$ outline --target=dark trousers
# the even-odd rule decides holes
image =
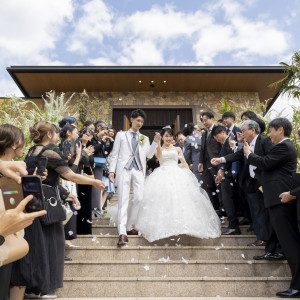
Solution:
[[[92,209],[97,209],[101,211],[101,190],[96,188],[97,187],[92,186]],[[95,179],[102,180],[103,174],[103,167],[95,167],[93,170],[93,171],[95,178]]]
[[[77,234],[92,234],[92,226],[91,222],[87,222],[87,220],[92,221],[92,201],[91,197],[92,193],[92,187],[89,185],[80,185],[79,183],[78,188],[78,198],[81,204],[81,209],[77,211],[78,215],[77,216]]]
[[[228,227],[232,229],[237,228],[239,223],[238,220],[237,212],[235,203],[236,189],[235,181],[232,177],[228,177],[228,178],[223,179],[221,183],[221,187],[222,197],[224,208],[228,217],[229,225]]]
[[[0,299],[3,300],[9,300],[10,281],[11,277],[12,267],[12,263],[11,263],[4,266],[0,267]]]
[[[300,236],[298,228],[297,220],[297,216],[296,203],[289,203],[287,204],[281,204],[268,208],[271,222],[280,243],[282,247],[286,257],[291,270],[292,276],[290,287],[293,289],[300,290]]]
[[[253,228],[258,240],[267,241],[269,240],[272,232],[272,228],[270,222],[269,214],[268,210],[264,207],[264,202],[263,195],[258,193],[247,193],[247,198],[250,210],[253,223]]]
[[[215,210],[217,210],[223,207],[222,199],[221,194],[221,187],[216,185],[215,180],[218,170],[217,168],[213,166],[208,162],[206,162],[202,177],[203,182],[202,187],[207,193],[210,199]]]

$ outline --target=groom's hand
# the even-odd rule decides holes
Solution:
[[[114,173],[115,172],[110,172],[109,174],[109,178],[110,182],[113,182],[111,183],[115,182]]]
[[[160,133],[156,132],[154,138],[154,142],[159,143],[161,139],[161,137]]]

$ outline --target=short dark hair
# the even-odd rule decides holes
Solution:
[[[220,119],[216,122],[223,123],[223,119]]]
[[[223,126],[219,125],[215,126],[214,126],[212,130],[211,134],[214,138],[216,136],[223,131],[226,133],[227,133],[227,129]]]
[[[256,113],[252,112],[254,111],[246,110],[248,111],[243,112],[241,116],[241,120],[243,117],[244,116],[245,116],[249,118],[250,119],[256,118],[257,117]]]
[[[290,136],[292,132],[292,126],[290,122],[287,118],[276,118],[270,122],[268,127],[271,128],[275,128],[273,129],[277,130],[281,127],[283,127],[284,132],[284,136],[289,137],[291,137]]]
[[[210,119],[214,118],[214,114],[211,112],[204,112],[200,115],[200,119],[202,122],[202,118],[205,116],[206,116]]]
[[[146,113],[141,109],[137,109],[131,112],[131,116],[130,117],[134,119],[138,118],[139,116],[143,118],[145,121],[146,119]]]
[[[69,116],[65,117],[59,122],[59,127],[62,128],[67,124],[78,124],[78,122],[76,118]]]
[[[264,121],[264,120],[261,119],[257,117],[254,118],[250,120],[252,120],[258,123],[258,124],[260,128],[260,133],[263,133],[265,131],[266,125]]]
[[[235,114],[232,112],[225,112],[224,114],[223,112],[222,119],[227,118],[233,118],[235,121]]]
[[[185,126],[182,131],[184,135],[184,136],[188,136],[192,134],[194,129],[194,124],[192,123],[188,123],[190,124],[185,124]]]
[[[67,137],[67,132],[70,131],[68,132],[73,132],[76,128],[75,126],[68,124],[66,124],[61,130],[60,132],[60,136],[62,139],[66,139]]]
[[[175,135],[175,138],[177,138],[179,134],[183,134],[183,132],[182,131],[178,131]]]

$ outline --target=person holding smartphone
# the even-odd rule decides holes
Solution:
[[[25,231],[25,236],[30,248],[28,255],[14,263],[11,284],[16,289],[20,289],[20,287],[26,287],[26,296],[30,298],[37,297],[56,298],[55,291],[63,286],[63,276],[65,249],[65,239],[62,221],[47,225],[43,225],[38,218]],[[62,177],[76,183],[82,183],[95,186],[100,189],[104,189],[104,185],[100,180],[91,179],[75,173],[70,169],[61,152],[56,145],[59,141],[58,127],[46,121],[41,121],[34,124],[30,129],[30,138],[36,145],[29,150],[25,160],[29,174],[32,174],[37,166],[40,157],[48,157],[48,163],[47,165],[48,175],[46,179],[43,183],[43,190],[45,197],[45,201],[52,198],[57,201],[61,200],[58,192],[59,178]]]

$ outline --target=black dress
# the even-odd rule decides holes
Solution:
[[[39,218],[36,218],[31,226],[26,228],[24,237],[27,241],[29,245],[29,253],[23,258],[18,261],[13,263],[13,268],[11,282],[11,286],[26,286],[26,293],[45,294],[49,294],[55,292],[55,290],[63,286],[64,257],[65,249],[65,240],[62,222],[60,222],[46,226],[42,226]],[[58,187],[59,181],[59,177],[65,175],[71,171],[61,154],[57,146],[51,144],[46,146],[37,145],[30,149],[25,160],[29,174],[33,174],[37,164],[38,157],[42,156],[48,158],[48,162],[47,166],[48,174],[47,178],[43,183],[44,193],[48,192],[50,187],[52,189]]]
[[[80,169],[81,166],[85,165],[89,165],[89,158],[85,151],[82,150],[81,155],[78,166],[73,164],[76,159],[76,143],[72,141],[68,140],[64,140],[60,145],[60,149],[63,154],[63,158],[67,159],[70,154],[72,156],[68,162],[69,167],[71,168],[74,173],[79,173]],[[68,222],[64,227],[65,235],[65,239],[68,240],[72,240],[77,238],[77,220],[78,212],[80,211],[75,210],[72,204],[70,206],[74,214],[73,215]],[[62,186],[68,190],[68,189],[66,185]],[[78,197],[78,191],[76,196]],[[86,200],[87,199],[82,200],[85,202]],[[91,219],[87,220],[91,222]],[[69,193],[71,192],[70,190]]]

